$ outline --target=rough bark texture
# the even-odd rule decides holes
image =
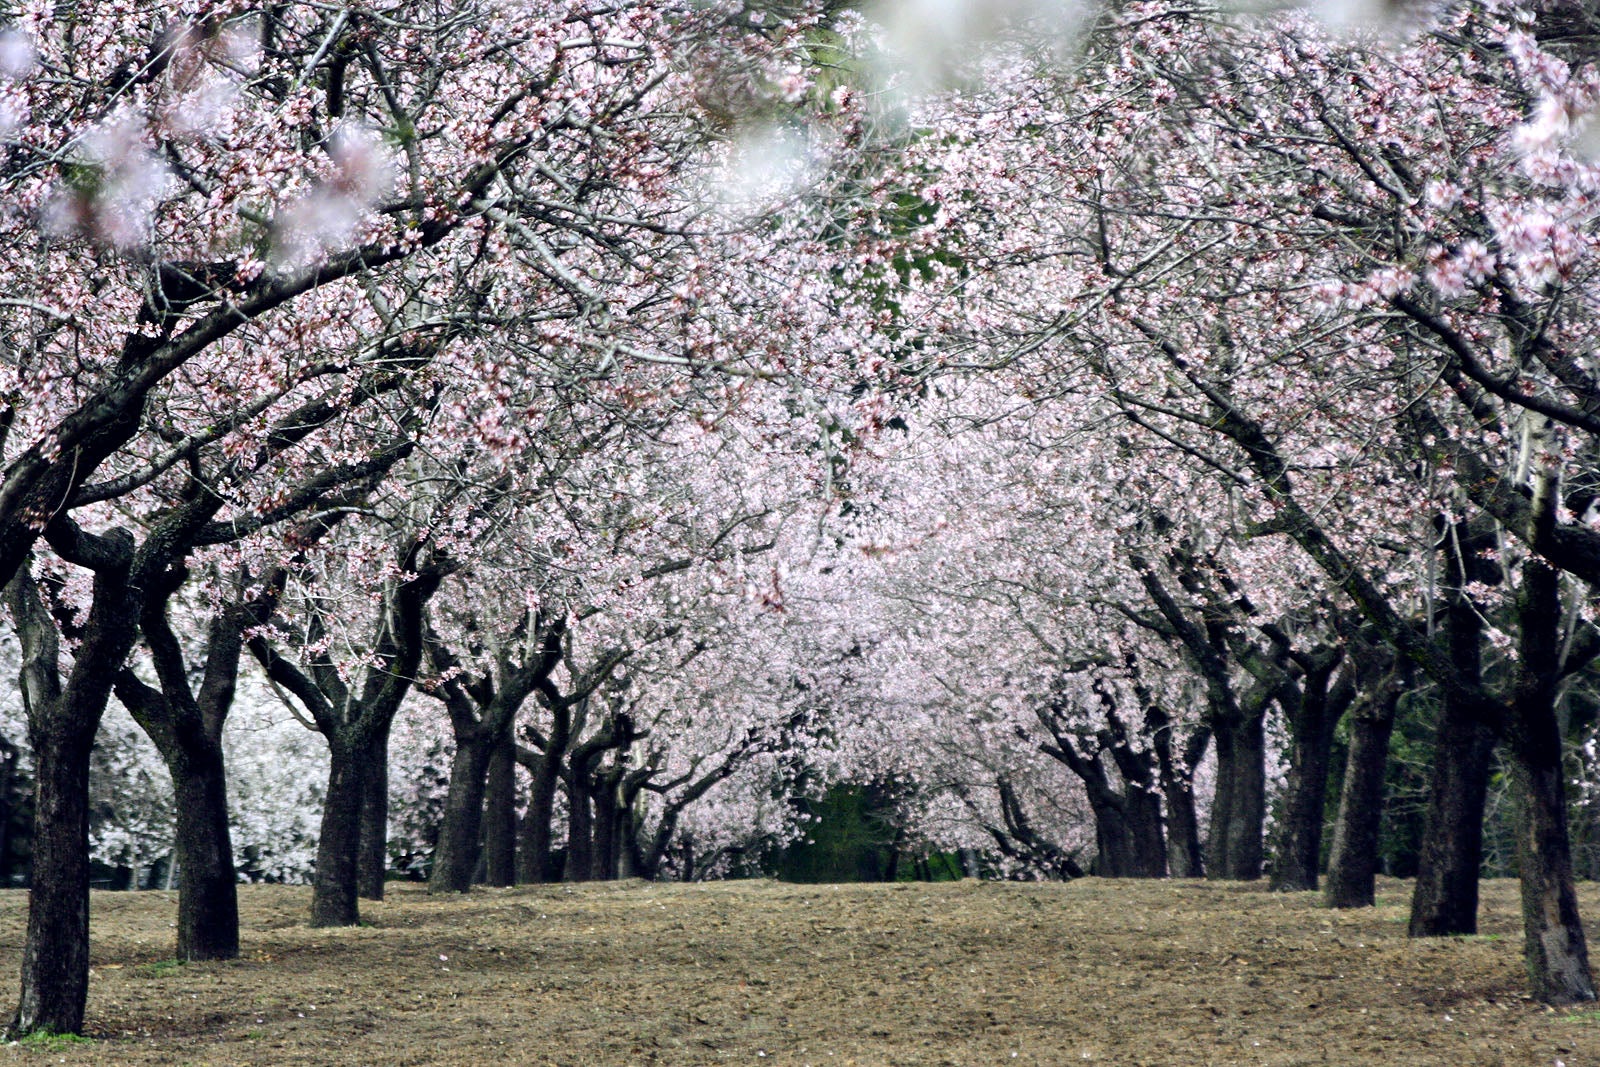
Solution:
[[[239,929],[236,874],[229,827],[225,775],[221,745],[208,743],[185,755],[183,775],[174,775],[177,811],[174,860],[178,866],[179,911],[178,916],[177,958],[187,960],[226,960],[239,956]]]
[[[483,851],[485,863],[485,882],[492,886],[511,886],[516,881],[516,820],[515,741],[509,725],[495,739],[489,762],[485,802],[483,836]]]
[[[1483,817],[1495,739],[1489,728],[1447,700],[1437,735],[1434,764],[1409,923],[1410,936],[1417,937],[1476,934]]]
[[[33,740],[35,760],[35,824],[28,920],[19,1004],[11,1025],[13,1036],[36,1032],[77,1033],[82,1031],[89,975],[89,826],[88,781],[92,730],[67,728],[36,734]]]
[[[559,784],[559,775],[556,758],[546,754],[524,759],[525,765],[531,764],[532,780],[529,803],[519,829],[518,868],[517,879],[520,884],[543,884],[558,879],[560,872],[552,869],[552,843],[555,794]]]
[[[313,927],[355,926],[359,923],[358,888],[357,881],[364,787],[362,752],[357,746],[330,738],[330,760],[329,777],[319,835],[310,922]]]
[[[368,744],[364,760],[357,869],[357,892],[360,899],[383,900],[388,864],[387,841],[388,819],[388,749],[391,724],[386,721],[380,724]]]
[[[86,1006],[89,960],[89,761],[93,739],[110,698],[115,676],[133,646],[137,625],[133,538],[119,529],[86,549],[96,563],[92,605],[69,676],[62,684],[56,623],[30,573],[18,573],[7,586],[8,604],[22,650],[21,691],[35,757],[35,819],[27,928],[18,1007],[9,1028],[13,1038],[35,1032],[80,1033]]]
[[[1476,934],[1478,887],[1482,850],[1482,824],[1495,738],[1492,730],[1466,701],[1446,691],[1436,739],[1435,759],[1409,924],[1411,937]],[[1445,590],[1445,621],[1449,666],[1455,677],[1470,686],[1482,685],[1483,620],[1460,588],[1469,582],[1497,583],[1503,578],[1497,568],[1482,553],[1495,546],[1492,529],[1460,523],[1444,541],[1450,581]]]
[[[458,732],[445,806],[429,882],[429,890],[436,893],[465,892],[470,890],[479,859],[480,830],[483,811],[487,771],[494,739],[480,734],[464,736]]]
[[[1365,703],[1352,714],[1349,746],[1323,897],[1329,908],[1371,907],[1375,902],[1375,881],[1378,865],[1378,851],[1388,750],[1400,694],[1397,688],[1391,688],[1378,698]]]
[[[1251,715],[1240,719],[1218,718],[1213,724],[1217,755],[1217,792],[1213,803],[1207,876],[1214,879],[1253,880],[1260,878],[1264,859],[1263,830],[1266,811],[1265,796],[1265,742],[1264,715]]]
[[[565,781],[568,799],[568,824],[567,847],[562,880],[568,882],[584,882],[591,879],[593,868],[593,826],[592,807],[584,773],[570,769]]]
[[[1272,889],[1282,891],[1313,891],[1317,889],[1324,827],[1327,786],[1335,730],[1353,696],[1353,684],[1346,671],[1341,671],[1337,682],[1331,684],[1327,669],[1315,668],[1307,672],[1290,726],[1292,736],[1288,777],[1270,881]]]
[[[1171,750],[1170,729],[1163,723],[1153,733],[1158,758],[1162,794],[1165,802],[1169,874],[1175,878],[1204,878],[1205,871],[1197,808],[1193,790],[1193,774],[1203,757],[1210,740],[1210,729],[1202,729],[1191,735],[1186,743],[1180,762]]]
[[[1560,678],[1559,648],[1560,597],[1557,573],[1536,558],[1523,563],[1523,580],[1519,598],[1520,644],[1512,716],[1507,738],[1520,795],[1518,850],[1525,934],[1525,960],[1534,997],[1549,1004],[1563,1005],[1596,1000],[1596,987],[1588,959],[1585,935],[1576,900],[1566,813],[1566,784],[1562,764],[1562,740],[1555,708]]]

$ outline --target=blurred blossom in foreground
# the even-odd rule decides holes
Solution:
[[[82,232],[125,251],[148,243],[157,206],[168,189],[169,170],[147,144],[144,115],[126,108],[86,131],[79,141],[77,157],[67,179],[47,204],[43,221],[46,231],[62,237]]]
[[[728,158],[717,174],[714,199],[724,213],[736,217],[757,214],[803,188],[815,174],[805,132],[787,126],[765,125],[749,128],[729,148]]]
[[[376,133],[360,125],[345,124],[331,136],[327,150],[334,170],[279,216],[275,260],[278,267],[291,269],[315,262],[331,249],[349,242],[372,206],[392,189],[395,171],[389,154]]]
[[[1070,48],[1078,37],[1086,7],[1077,0],[902,0],[873,7],[870,15],[884,27],[884,57],[889,81],[901,92],[913,94],[936,91],[960,83],[963,67],[987,48],[1016,33],[1042,43]]]
[[[0,32],[0,79],[13,80],[24,78],[32,72],[35,60],[35,53],[31,40],[24,34],[16,30],[8,29]]]

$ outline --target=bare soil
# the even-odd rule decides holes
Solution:
[[[242,887],[244,958],[219,965],[170,962],[175,897],[166,893],[96,893],[88,1042],[0,1046],[0,1067],[7,1064],[162,1065],[403,1065],[844,1064],[1393,1065],[1600,1066],[1600,1010],[1547,1009],[1524,996],[1515,884],[1488,882],[1480,936],[1415,942],[1404,936],[1408,885],[1384,883],[1377,908],[1339,914],[1321,908],[1314,894],[1274,895],[1262,887],[1194,882],[1136,883],[1086,879],[1068,884],[980,883],[818,886],[739,882],[687,886],[625,883],[495,890],[440,900],[413,886],[396,886],[382,904],[362,903],[367,926],[335,931],[307,928],[307,889]],[[25,893],[0,892],[0,974],[18,973]],[[1600,886],[1581,888],[1591,944],[1600,942]]]

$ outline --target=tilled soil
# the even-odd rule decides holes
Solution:
[[[1385,882],[1377,909],[1331,913],[1311,894],[1274,894],[1257,885],[1082,880],[1068,884],[977,883],[818,886],[739,881],[689,886],[625,883],[477,891],[465,897],[432,899],[419,887],[395,886],[384,903],[363,903],[364,926],[337,931],[307,928],[307,889],[242,886],[243,958],[223,964],[171,963],[174,895],[96,893],[89,1026],[94,1042],[0,1046],[0,1063],[119,1065],[227,1064],[388,1065],[858,1064],[1469,1065],[1600,1067],[1600,1010],[1546,1009],[1525,997],[1514,883],[1486,883],[1479,936],[1414,942],[1404,936],[1408,885]],[[25,893],[0,892],[0,973],[18,973]],[[1581,887],[1591,944],[1600,940],[1600,886]]]

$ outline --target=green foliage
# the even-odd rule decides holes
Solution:
[[[163,979],[171,976],[185,966],[186,961],[176,958],[159,960],[140,965],[134,969],[134,973],[141,977],[153,979]]]
[[[93,1039],[77,1034],[56,1032],[47,1028],[43,1028],[29,1033],[21,1037],[17,1042],[21,1047],[50,1052],[65,1050],[74,1046],[93,1043]]]
[[[787,848],[777,861],[776,874],[781,880],[806,883],[867,882],[888,880],[895,865],[895,844],[901,834],[892,824],[893,808],[882,786],[836,785],[819,801],[807,803],[810,831],[808,840]]]

